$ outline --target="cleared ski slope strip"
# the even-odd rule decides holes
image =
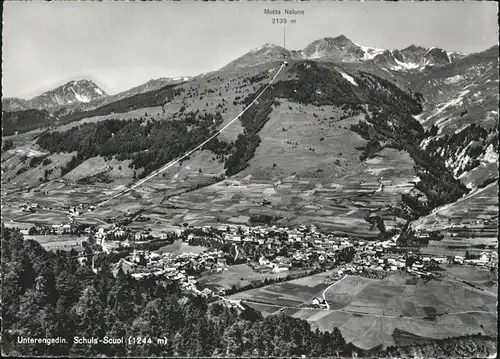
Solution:
[[[142,179],[132,186],[122,191],[108,199],[96,205],[96,207],[100,207],[134,189],[158,175],[171,167],[177,163],[202,147],[210,141],[215,138],[226,129],[248,110],[262,95],[270,86],[285,66],[283,63],[274,76],[271,80],[256,98],[233,119],[213,135],[193,149],[189,151],[180,157],[171,162],[170,162],[160,169],[153,172],[153,173]]]

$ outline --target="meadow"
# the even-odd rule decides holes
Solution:
[[[347,276],[331,285],[327,273],[303,278],[299,280],[275,284],[231,295],[230,299],[238,299],[267,315],[282,313],[290,316],[308,320],[314,328],[331,331],[335,327],[339,328],[346,340],[363,349],[370,349],[379,345],[387,346],[415,342],[419,337],[443,339],[447,337],[478,333],[495,336],[497,333],[496,294],[481,291],[456,280],[448,279],[426,281],[403,273],[397,273],[380,280],[353,276]],[[315,296],[321,297],[323,290],[330,309],[318,309],[306,307]],[[471,279],[481,282],[492,279],[484,273],[471,271]],[[450,268],[458,276],[466,276],[466,271]],[[404,333],[411,333],[414,337],[409,336]]]
[[[202,246],[192,246],[186,243],[182,242],[182,240],[176,240],[174,243],[164,246],[155,251],[156,252],[161,254],[162,253],[200,253],[206,250],[207,250],[207,248]]]
[[[321,296],[321,291],[328,287],[329,283],[328,274],[324,273],[314,275],[305,277],[280,283],[268,285],[264,287],[254,289],[234,294],[229,297],[231,299],[268,304],[277,307],[298,307],[311,302],[314,297]]]
[[[408,332],[421,337],[440,339],[457,336],[480,333],[493,336],[497,336],[497,317],[495,312],[487,313],[470,313],[443,315],[433,320],[403,317],[386,317],[338,311],[332,311],[317,309],[285,309],[282,313],[293,317],[308,320],[313,328],[330,331],[335,327],[339,328],[345,340],[363,349],[370,349],[380,345],[387,347],[401,342],[401,331]]]
[[[306,272],[304,270],[290,271],[275,273],[270,271],[266,272],[256,272],[247,264],[241,264],[237,265],[232,265],[227,267],[227,270],[217,273],[207,273],[198,279],[198,283],[203,287],[214,288],[219,288],[230,289],[234,284],[237,288],[251,284],[258,284],[266,279],[279,279],[287,277],[289,275],[299,275]]]
[[[83,249],[82,242],[87,240],[87,236],[63,235],[24,235],[25,239],[30,239],[35,241],[39,243],[47,250],[51,250],[53,251],[58,250],[62,250],[69,251],[72,249],[79,250]]]

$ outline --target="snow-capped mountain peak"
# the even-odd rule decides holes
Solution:
[[[323,59],[342,62],[356,62],[361,60],[365,56],[365,52],[344,35],[339,36],[334,38],[328,37],[314,41],[304,49],[301,53],[302,56],[307,59]]]
[[[462,58],[467,55],[455,52],[449,52],[436,47],[427,47],[412,45],[400,50],[396,49],[386,49],[362,45],[354,42],[343,34],[336,37],[327,37],[313,41],[301,51],[290,51],[278,46],[267,43],[262,46],[255,48],[226,66],[224,70],[258,65],[266,62],[279,60],[284,57],[293,59],[316,60],[353,63],[373,62],[380,67],[387,70],[419,72],[431,67],[448,65]]]
[[[32,99],[35,108],[46,108],[60,106],[79,102],[82,103],[87,103],[95,99],[107,96],[107,93],[93,82],[89,80],[83,79],[75,81],[74,80],[67,83],[52,90],[46,92]]]
[[[79,80],[72,80],[54,89],[45,92],[29,100],[14,99],[3,99],[1,103],[11,110],[17,110],[27,108],[40,109],[38,110],[53,108],[66,105],[80,103],[88,103],[93,100],[109,96],[106,92],[92,81],[85,79]]]

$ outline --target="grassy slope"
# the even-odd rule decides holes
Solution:
[[[481,333],[488,336],[495,336],[497,332],[495,311],[496,305],[496,296],[487,293],[476,291],[458,282],[446,280],[425,282],[405,274],[394,274],[381,280],[370,279],[353,276],[349,276],[328,289],[326,296],[332,310],[294,308],[321,294],[327,286],[324,275],[320,274],[298,280],[269,285],[264,287],[235,294],[230,298],[256,301],[260,303],[246,302],[268,314],[277,313],[281,308],[292,307],[284,310],[287,315],[308,320],[313,326],[323,330],[331,330],[335,327],[339,328],[346,340],[363,349],[367,350],[379,346],[404,345],[419,342],[418,338],[403,338],[401,334],[407,332],[429,339],[440,339],[467,334]],[[439,314],[434,320],[422,319],[431,313]],[[477,310],[487,313],[469,312]]]

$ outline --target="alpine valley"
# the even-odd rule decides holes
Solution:
[[[451,342],[469,343],[489,354],[496,337],[498,218],[498,104],[499,100],[498,45],[470,54],[412,45],[402,49],[381,49],[357,44],[344,35],[316,40],[300,51],[269,44],[253,49],[220,69],[193,77],[155,79],[119,94],[109,95],[90,80],[73,81],[28,100],[2,98],[2,220],[6,227],[22,227],[47,248],[71,250],[71,237],[63,248],[30,229],[57,225],[98,227],[136,233],[137,238],[156,238],[166,233],[186,233],[182,244],[221,250],[229,263],[221,272],[196,271],[197,288],[216,292],[230,303],[249,306],[266,317],[280,315],[307,320],[313,329],[334,333],[334,327],[361,355],[402,356],[412,352],[444,356]],[[155,177],[149,176],[223,129],[220,135]],[[116,251],[117,258],[126,251],[148,249],[144,239]],[[455,356],[476,356],[470,346],[457,344]],[[276,264],[270,277],[256,270],[270,263]],[[356,250],[350,259],[336,253],[346,246]],[[230,126],[223,128],[264,91],[260,97]],[[280,233],[287,233],[287,247],[279,243]]]

